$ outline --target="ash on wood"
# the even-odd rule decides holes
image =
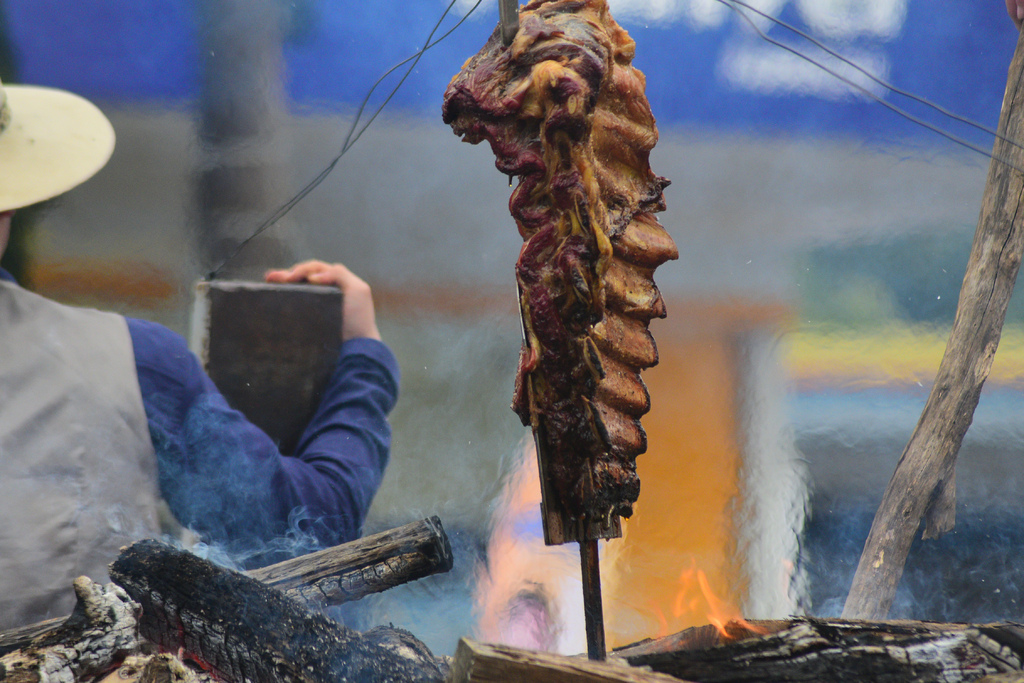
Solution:
[[[341,344],[342,293],[338,288],[304,284],[276,284],[233,281],[204,281],[197,284],[190,344],[203,363],[208,374],[229,403],[274,439],[285,455],[293,452],[304,428],[312,417],[337,361]]]
[[[783,621],[756,621],[747,626],[731,623],[727,627],[730,638],[722,637],[714,626],[690,629],[665,638],[643,642],[615,651],[613,655],[639,666],[700,683],[792,683],[866,681],[877,683],[937,683],[974,682],[986,676],[1005,676],[1021,671],[1024,658],[1024,625],[1012,623],[976,625],[905,621],[858,621],[834,619],[797,618]]]
[[[31,643],[30,647],[5,654],[0,660],[0,683],[71,683],[88,679],[114,668],[119,660],[141,648],[137,627],[138,605],[131,600],[124,590],[112,584],[102,586],[83,576],[76,579],[73,585],[78,600],[72,614],[62,625]]]
[[[380,681],[439,682],[445,679],[445,666],[409,633],[391,629],[387,636],[379,629],[364,635],[310,611],[256,579],[217,566],[191,554],[148,539],[127,547],[110,567],[111,578],[142,606],[140,633],[166,651],[181,651],[232,683],[333,683],[337,681]]]
[[[289,596],[314,605],[332,605],[347,602],[431,575],[450,571],[453,566],[453,556],[449,541],[439,518],[436,516],[385,531],[347,543],[248,572],[250,576],[278,588]]]

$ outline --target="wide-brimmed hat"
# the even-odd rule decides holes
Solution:
[[[77,186],[92,176],[106,164],[114,148],[115,135],[111,123],[95,105],[81,97],[62,90],[37,86],[11,85],[5,88],[0,82],[0,212],[24,207],[59,195]]]

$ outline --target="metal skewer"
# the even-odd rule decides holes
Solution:
[[[509,46],[512,42],[519,28],[518,5],[518,0],[499,0],[499,10],[502,41],[505,46]]]
[[[582,582],[588,655],[589,660],[606,660],[606,646],[600,576],[598,540],[583,540],[579,542],[582,572]]]

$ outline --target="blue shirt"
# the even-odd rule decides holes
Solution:
[[[396,358],[382,342],[365,338],[346,340],[321,402],[292,455],[284,456],[270,437],[227,404],[181,336],[160,324],[126,317],[133,346],[140,390],[157,459],[161,492],[178,521],[224,549],[239,563],[251,567],[357,538],[389,459],[391,433],[387,417],[398,398],[399,374]],[[0,279],[14,279],[0,268]]]

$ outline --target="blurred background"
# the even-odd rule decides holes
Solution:
[[[261,279],[263,270],[311,257],[344,262],[373,285],[383,334],[404,372],[390,467],[367,524],[368,532],[439,514],[456,548],[454,572],[366,599],[345,616],[357,627],[389,622],[409,629],[439,654],[449,654],[465,634],[572,652],[584,651],[576,547],[543,549],[529,471],[528,435],[508,406],[521,335],[512,274],[521,241],[507,209],[508,179],[494,169],[490,149],[462,144],[440,120],[446,83],[486,40],[498,22],[495,0],[374,0],[0,0],[0,79],[69,89],[95,101],[112,120],[119,139],[111,163],[92,180],[57,201],[19,213],[7,265],[26,286],[56,299],[154,320],[186,333],[196,282],[216,267],[221,277]],[[993,137],[890,90],[780,25],[748,11],[749,23],[719,0],[610,0],[613,14],[637,42],[635,65],[644,72],[661,139],[652,156],[652,169],[672,180],[661,221],[679,244],[680,257],[656,272],[670,315],[652,324],[662,363],[645,373],[654,408],[644,421],[651,447],[639,460],[642,496],[622,539],[606,543],[602,566],[609,645],[616,646],[702,624],[721,606],[752,619],[803,613],[838,616],[878,501],[919,416],[944,348],[981,203],[988,158],[892,111],[892,106],[988,152]],[[1024,540],[1024,296],[1013,297],[996,360],[958,462],[958,527],[941,540],[915,544],[891,616],[952,621],[1020,620],[1024,589],[1019,557]],[[948,3],[915,0],[747,0],[767,16],[791,24],[878,77],[992,129],[996,124],[1017,35],[1000,0]],[[363,126],[363,132],[326,179],[282,219],[231,257],[235,248],[328,165]],[[378,79],[442,34],[467,19],[421,57]],[[787,44],[817,65],[764,39]]]

